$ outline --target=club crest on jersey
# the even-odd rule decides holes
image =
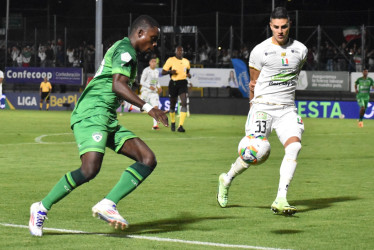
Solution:
[[[96,132],[92,134],[92,138],[97,142],[100,142],[101,141],[103,137],[102,133],[98,132]]]
[[[281,55],[281,57],[285,57],[286,56],[286,52],[282,52]]]
[[[282,58],[282,66],[288,66],[289,64],[288,59],[286,58]]]

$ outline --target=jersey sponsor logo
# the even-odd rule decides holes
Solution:
[[[291,52],[296,54],[300,54],[301,53],[297,50],[292,49]]]
[[[296,77],[296,74],[291,72],[286,72],[286,71],[283,73],[281,73],[274,76],[273,75],[271,79],[272,81],[276,81],[285,82],[290,81]]]
[[[127,63],[132,59],[131,55],[127,52],[123,53],[121,55],[121,60]]]
[[[265,56],[272,55],[272,54],[276,54],[276,52],[274,51],[268,51],[270,52],[265,52]]]
[[[101,141],[103,136],[102,133],[98,132],[96,132],[92,134],[92,138],[97,142],[100,142]]]
[[[256,119],[259,120],[267,120],[267,113],[261,112],[256,112]]]
[[[296,85],[296,82],[294,81],[276,82],[270,81],[269,84],[269,86],[280,86],[282,85],[287,86],[287,87]]]

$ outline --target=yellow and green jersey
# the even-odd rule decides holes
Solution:
[[[135,79],[137,70],[137,62],[136,51],[132,46],[129,39],[126,37],[123,39],[118,41],[107,51],[101,64],[94,77],[87,86],[79,99],[71,116],[71,126],[77,122],[81,121],[81,120],[94,115],[104,115],[110,118],[115,119],[117,115],[116,110],[120,105],[122,101],[112,90],[112,78],[114,74],[121,74],[127,76],[130,80],[130,88]]]
[[[370,96],[370,89],[373,85],[374,87],[374,82],[372,78],[368,77],[366,79],[362,77],[359,77],[355,82],[355,86],[356,84],[358,92],[357,94],[357,98],[365,98],[363,97],[369,98]]]

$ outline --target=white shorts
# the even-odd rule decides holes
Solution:
[[[140,98],[144,101],[148,103],[153,107],[157,106],[158,108],[159,104],[159,97],[158,93],[149,92],[147,91],[143,91],[141,94]]]
[[[245,127],[245,131],[246,135],[252,134],[265,136],[268,138],[274,128],[280,141],[284,145],[287,140],[292,137],[297,137],[301,140],[302,133],[304,132],[304,126],[303,122],[301,118],[297,113],[297,108],[294,106],[277,105],[257,104],[252,104],[250,111],[249,111]]]

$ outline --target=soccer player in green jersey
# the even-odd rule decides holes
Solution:
[[[358,78],[355,82],[356,100],[357,98],[358,105],[360,106],[359,117],[358,127],[363,127],[363,120],[366,109],[367,108],[370,97],[370,89],[374,86],[374,82],[372,78],[368,77],[368,70],[364,68],[363,73],[363,77]]]
[[[129,130],[118,124],[116,110],[123,100],[143,109],[152,117],[168,127],[168,119],[162,110],[155,109],[149,104],[140,99],[130,88],[135,78],[137,70],[137,52],[152,52],[159,38],[159,24],[151,17],[144,15],[139,17],[133,22],[129,36],[117,42],[107,51],[101,64],[94,78],[88,85],[79,99],[71,116],[71,124],[77,144],[82,164],[79,168],[64,175],[48,194],[39,202],[32,204],[30,211],[29,231],[33,236],[42,236],[43,224],[48,212],[52,206],[79,186],[93,179],[100,171],[106,147],[107,147],[136,161],[124,171],[119,181],[105,197],[92,208],[93,215],[109,223],[116,228],[126,229],[128,222],[118,213],[116,206],[119,201],[130,193],[150,175],[156,166],[157,162],[154,154],[144,142]]]

